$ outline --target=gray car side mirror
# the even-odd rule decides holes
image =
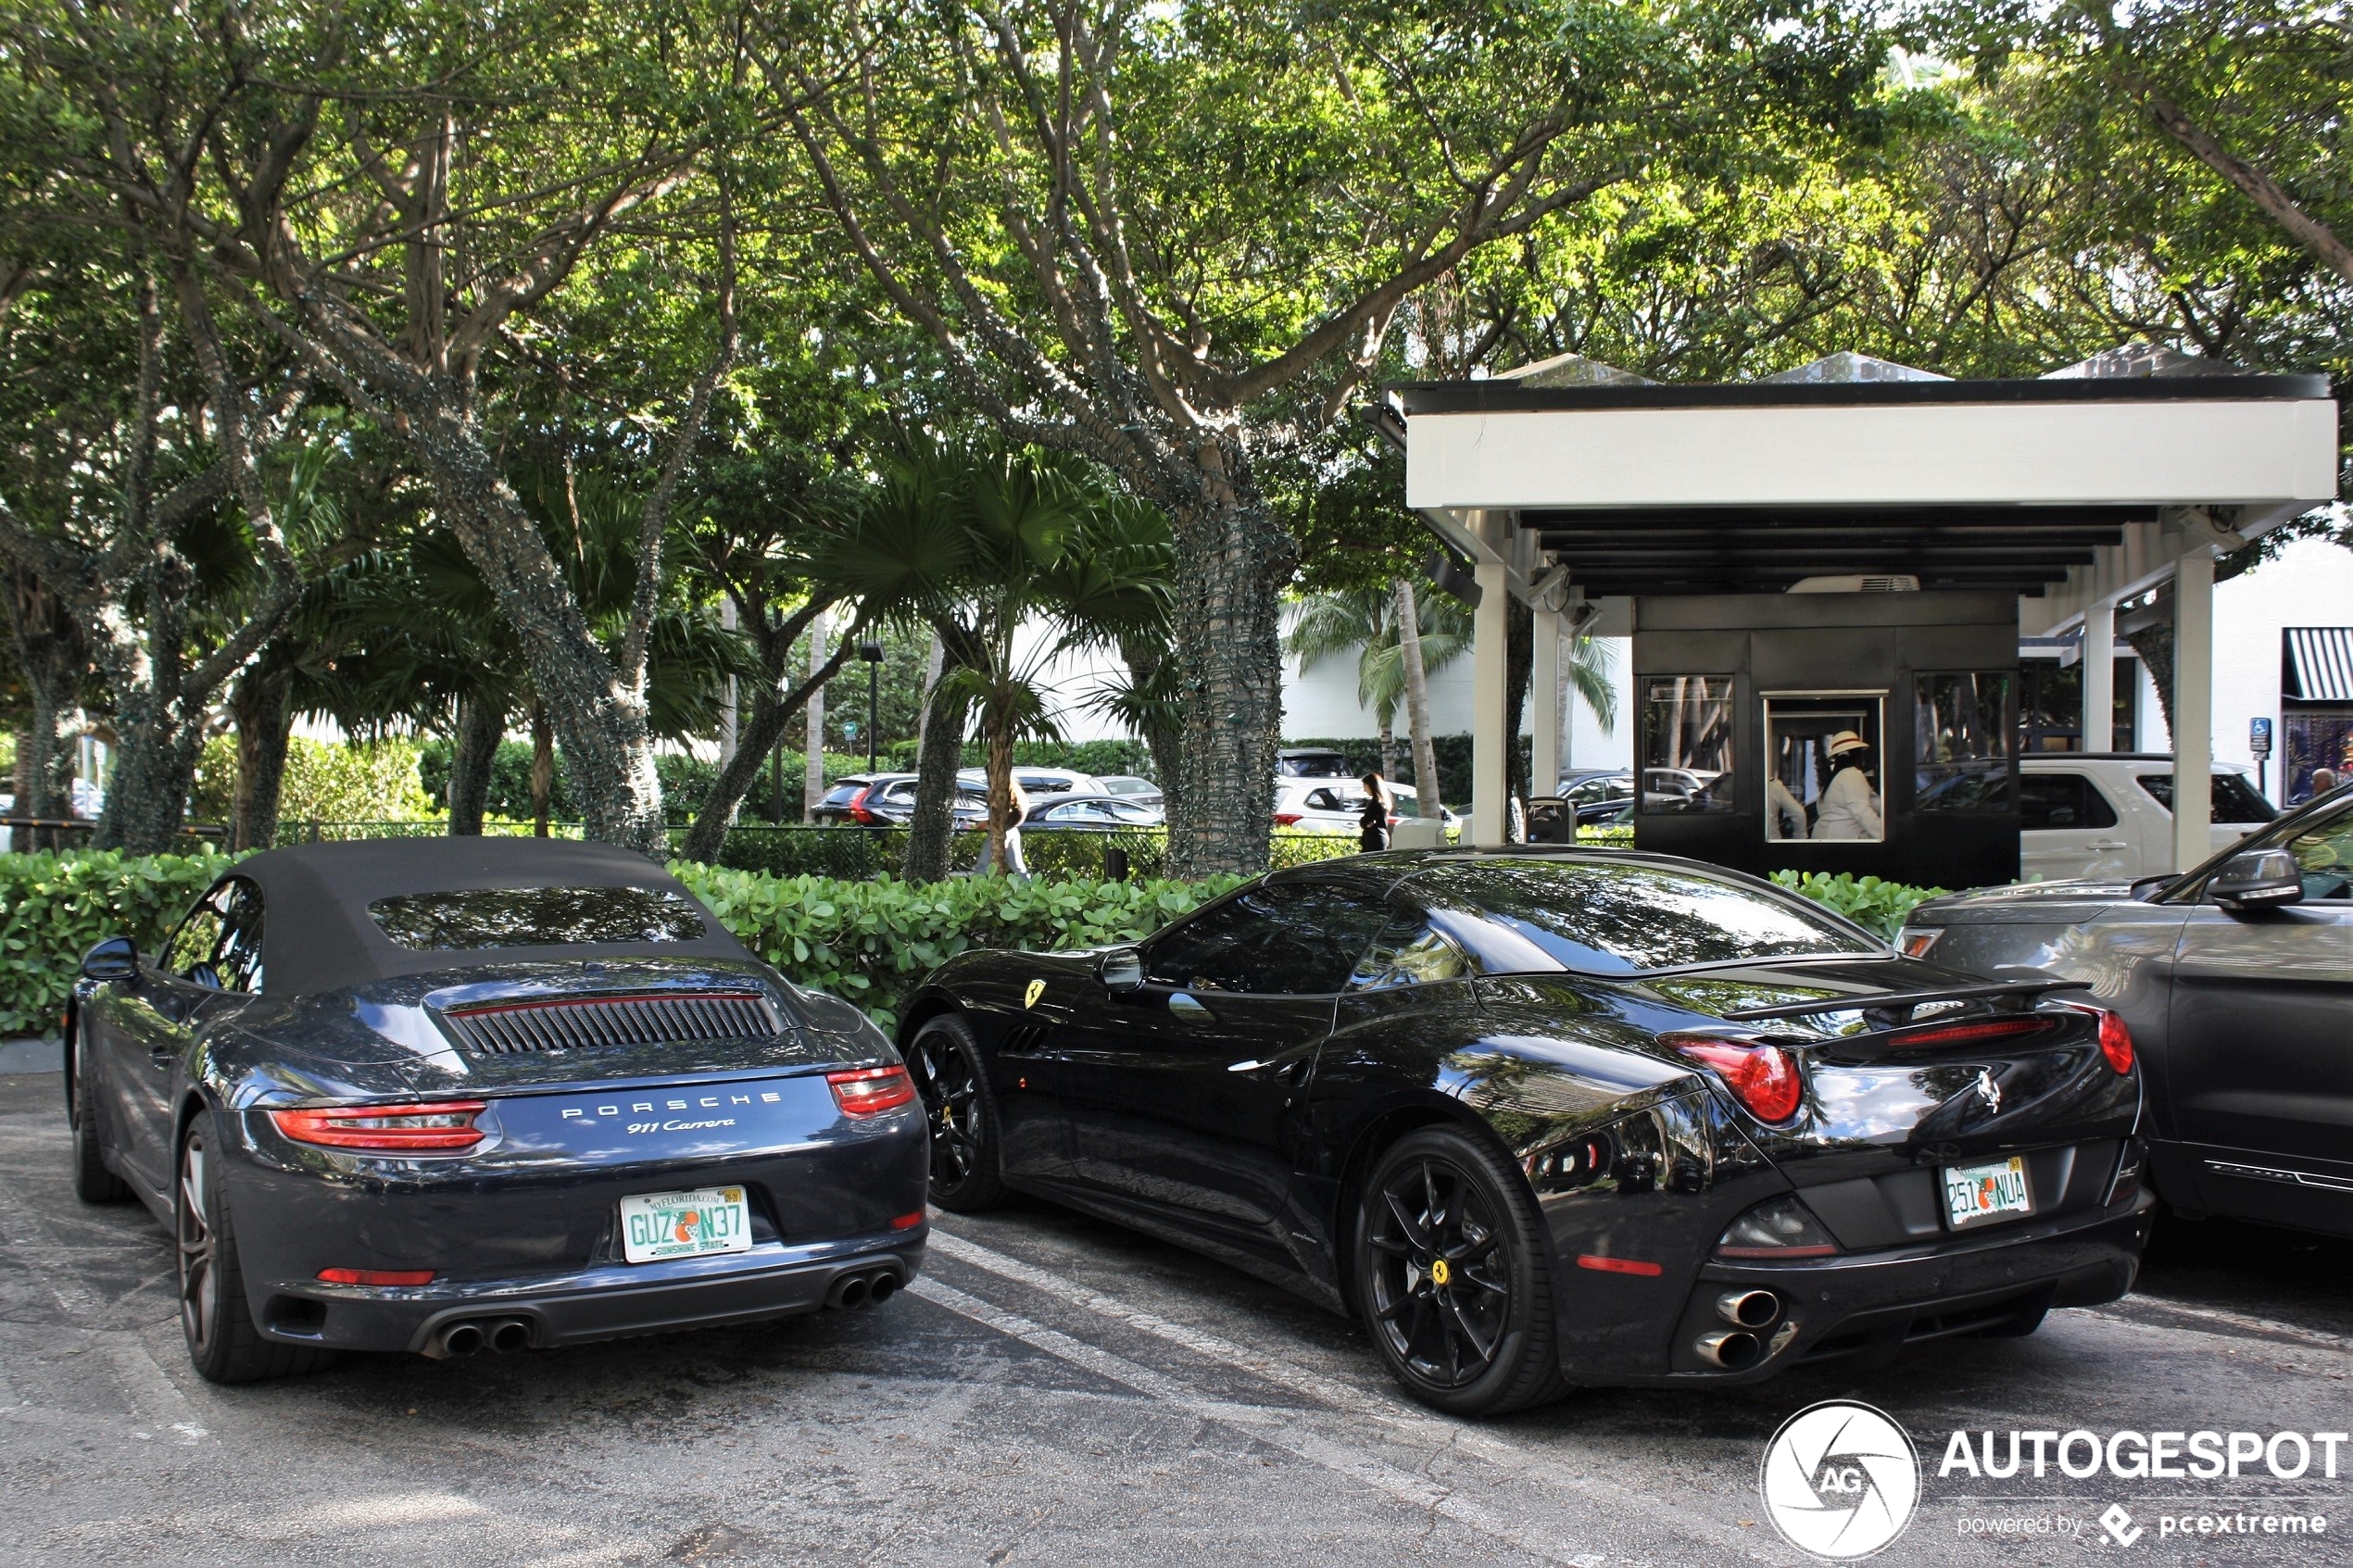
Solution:
[[[1115,993],[1130,993],[1143,988],[1145,977],[1139,953],[1134,947],[1119,947],[1105,953],[1099,963],[1098,975],[1107,990]]]
[[[125,981],[136,976],[139,959],[135,945],[127,936],[115,936],[101,941],[89,949],[81,962],[81,973],[84,978],[100,983]]]
[[[2229,859],[2208,882],[2208,892],[2218,904],[2229,909],[2271,908],[2300,902],[2304,895],[2301,868],[2292,854],[2281,848],[2246,852]]]

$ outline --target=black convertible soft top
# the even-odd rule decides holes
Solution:
[[[745,960],[752,956],[676,878],[637,853],[613,846],[538,838],[434,837],[311,845],[267,851],[238,863],[231,874],[251,880],[262,891],[264,986],[272,995],[303,995],[396,976],[489,963],[632,956]],[[371,902],[384,898],[464,889],[633,887],[686,897],[703,912],[706,933],[700,939],[426,951],[407,948],[388,937],[368,912]]]

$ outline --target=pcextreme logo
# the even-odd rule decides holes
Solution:
[[[1921,1488],[1919,1456],[1906,1432],[1887,1414],[1867,1404],[1832,1400],[1811,1405],[1787,1420],[1768,1442],[1760,1469],[1759,1488],[1765,1511],[1785,1540],[1802,1551],[1828,1561],[1854,1561],[1880,1552],[1901,1536],[1913,1516]]]

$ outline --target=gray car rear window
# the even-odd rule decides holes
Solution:
[[[382,898],[369,904],[369,914],[390,939],[409,950],[424,951],[698,940],[708,932],[702,911],[692,900],[666,891],[623,886],[469,889]]]

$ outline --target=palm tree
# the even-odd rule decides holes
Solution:
[[[1302,601],[1290,636],[1290,649],[1304,669],[1320,660],[1354,652],[1358,659],[1358,701],[1374,712],[1379,726],[1384,776],[1395,777],[1394,730],[1399,705],[1407,709],[1416,791],[1428,788],[1436,801],[1436,771],[1429,735],[1426,690],[1416,688],[1470,647],[1470,613],[1449,595],[1416,592],[1411,581],[1400,580],[1392,588],[1362,588],[1315,595]],[[1400,636],[1405,621],[1400,606],[1411,607],[1416,636]]]
[[[1011,804],[1013,746],[1018,739],[1060,737],[1045,672],[1060,656],[1076,648],[1117,644],[1166,618],[1167,573],[1134,515],[1105,505],[1106,493],[1088,471],[1068,461],[1025,449],[958,447],[925,442],[912,446],[888,467],[873,504],[821,569],[821,575],[868,608],[928,623],[945,648],[929,722],[949,728],[976,717],[982,735],[988,793],[990,864],[1003,868]],[[950,778],[936,762],[922,769],[913,833],[919,843],[942,825]],[[927,858],[911,853],[911,866],[926,867]],[[1044,636],[1023,637],[1029,627],[1043,628]]]

